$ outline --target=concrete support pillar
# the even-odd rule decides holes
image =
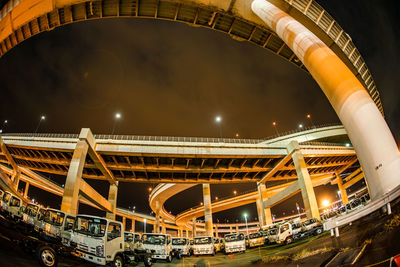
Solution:
[[[196,228],[196,219],[194,216],[192,219],[192,228],[193,226],[192,233],[192,238],[195,238],[196,236],[197,229]]]
[[[215,237],[218,237],[218,225],[214,225],[215,227]]]
[[[297,141],[293,141],[287,146],[288,153],[292,153],[292,157],[294,165],[295,165],[296,171],[298,177],[298,181],[302,196],[305,208],[307,218],[315,218],[320,219],[320,216],[318,206],[313,187],[309,173],[303,156],[300,149],[299,145]]]
[[[267,199],[266,194],[267,196],[267,191],[265,183],[259,183],[258,185],[257,183],[258,194],[259,204],[258,202],[259,207],[257,207],[259,221],[260,223],[260,227],[272,224],[272,217],[270,208],[264,206],[264,203]]]
[[[239,231],[239,227],[240,226],[236,225],[236,230],[237,234]]]
[[[210,188],[210,184],[203,184],[203,195],[204,211],[205,217],[204,215],[205,223],[205,228],[206,232],[205,235],[208,236],[213,236],[213,225],[212,218],[211,199]]]
[[[260,228],[265,225],[263,217],[263,213],[261,205],[262,201],[260,198],[257,198],[256,203],[258,218],[260,226]]]
[[[162,233],[165,234],[166,234],[166,229],[165,220],[166,219],[162,218]]]
[[[108,201],[112,204],[113,208],[113,212],[107,212],[106,214],[106,218],[110,219],[115,220],[115,213],[117,204],[118,186],[118,182],[115,182],[115,184],[110,184],[109,188]]]
[[[122,222],[124,229],[124,231],[127,231],[126,226],[126,217],[122,217]]]
[[[365,178],[370,190],[371,199],[374,200],[393,190],[400,182],[398,175],[400,171],[400,153],[392,134],[381,113],[366,89],[355,75],[333,51],[313,33],[302,24],[278,7],[266,0],[253,0],[251,7],[252,11],[287,44],[301,61],[324,92],[345,128],[356,152],[363,170]]]
[[[65,184],[61,207],[62,211],[69,213],[73,215],[78,215],[79,197],[79,191],[80,185],[82,178],[82,174],[89,146],[85,140],[81,138],[82,135],[86,136],[83,128],[80,135],[80,139],[77,143],[71,160],[68,172],[67,177]]]
[[[265,225],[269,225],[273,224],[272,214],[271,212],[271,208],[264,208],[265,220]]]
[[[24,193],[24,197],[27,198],[28,196],[29,187],[29,183],[27,181],[26,183]]]
[[[337,176],[338,190],[339,188],[341,198],[343,205],[345,205],[349,203],[348,198],[347,192],[343,185],[343,179],[341,177]]]
[[[131,222],[132,222],[131,225],[132,225],[131,228],[131,232],[135,232],[136,228],[135,230],[135,221],[132,217]]]

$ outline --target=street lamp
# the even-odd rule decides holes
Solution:
[[[279,135],[279,133],[276,126],[277,124],[278,123],[274,122],[272,124],[274,128],[277,135]]]
[[[316,128],[313,122],[312,118],[310,114],[308,114],[307,113],[306,118],[309,119],[313,128]]]
[[[324,207],[328,207],[330,205],[330,201],[328,200],[324,200],[323,199],[322,204]]]
[[[246,226],[246,228],[247,236],[249,234],[248,229],[247,217],[247,213],[244,213],[245,222]]]
[[[235,136],[237,138],[239,138],[239,133],[236,133]]]
[[[235,196],[237,195],[237,191],[235,189],[233,192]]]
[[[303,124],[299,124],[300,125],[298,126],[301,130],[303,128]]]
[[[112,135],[114,135],[115,130],[117,122],[121,117],[121,114],[120,113],[116,113],[115,115],[115,119],[112,132]]]
[[[144,221],[144,233],[146,233],[146,219],[142,220]]]
[[[215,119],[215,120],[219,127],[219,133],[221,139],[222,137],[222,125],[221,127],[222,118],[221,116],[217,116]]]
[[[296,203],[296,207],[299,215],[300,217],[300,208],[298,204],[299,203]]]
[[[43,115],[42,115],[36,128],[35,133],[36,134],[38,132],[41,122],[45,120],[46,117]]]
[[[3,124],[2,129],[5,129],[7,125],[8,121],[9,120],[4,120]]]

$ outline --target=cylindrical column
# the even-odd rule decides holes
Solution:
[[[131,232],[135,232],[135,221],[132,217],[131,222],[132,220],[131,226],[132,224],[131,228]]]
[[[195,238],[196,236],[196,230],[197,232],[196,225],[196,219],[194,216],[192,219],[192,228],[193,226],[192,233],[192,237]]]
[[[26,183],[24,193],[24,197],[27,198],[28,194],[29,187],[29,183],[27,181]]]
[[[163,218],[161,219],[162,225],[162,233],[165,234],[166,234],[166,231],[165,218]]]
[[[395,141],[382,115],[374,102],[361,83],[351,71],[333,51],[315,35],[303,25],[286,13],[266,0],[253,0],[251,9],[286,43],[303,63],[325,94],[342,122],[356,151],[371,193],[371,198],[375,199],[394,189],[400,182],[398,175],[400,171],[400,154]]]
[[[160,218],[159,214],[160,210],[160,205],[159,201],[156,201],[155,206],[156,204],[155,217],[155,224],[154,228],[155,226],[154,232],[156,233],[160,233]]]
[[[124,231],[127,231],[126,226],[126,217],[122,217],[122,222],[124,229]]]
[[[113,210],[113,212],[107,212],[106,214],[106,218],[114,220],[115,218],[115,213],[117,204],[118,188],[118,182],[115,182],[115,184],[110,184],[109,189],[108,201],[111,203]]]
[[[206,236],[213,236],[213,228],[212,215],[211,202],[210,185],[208,184],[203,184],[203,197],[204,207],[204,211],[205,217],[204,215],[205,223]]]

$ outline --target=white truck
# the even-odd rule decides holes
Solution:
[[[1,210],[4,215],[7,216],[16,221],[18,221],[22,219],[22,213],[21,208],[23,203],[21,199],[21,198],[18,197],[7,191],[5,191],[3,196],[3,200],[1,204]]]
[[[265,239],[264,235],[260,232],[256,232],[248,235],[249,244],[248,245],[249,248],[255,247],[262,246],[265,244]]]
[[[53,209],[47,209],[44,214],[42,226],[41,237],[48,241],[55,242],[59,242],[64,245],[68,246],[71,238],[72,230],[75,220],[75,216],[66,213],[59,210]]]
[[[143,247],[140,234],[139,233],[125,232],[124,235],[125,247],[125,251],[132,250],[130,251],[134,251],[136,249],[143,249]]]
[[[284,244],[289,244],[293,242],[294,239],[292,229],[292,224],[288,222],[278,226],[275,242],[279,244],[286,243]]]
[[[132,261],[144,261],[145,266],[152,266],[151,255],[142,249],[130,250],[126,251],[125,248],[124,231],[122,223],[117,221],[89,215],[77,215],[75,221],[71,238],[70,246],[76,250],[72,253],[78,257],[93,263],[100,265],[112,264],[112,266],[124,266],[125,263],[129,263]]]
[[[195,237],[194,240],[193,250],[193,254],[197,256],[200,255],[213,255],[213,257],[216,253],[216,248],[214,244],[214,238],[210,236],[206,236],[202,237]]]
[[[173,253],[172,252],[171,236],[169,234],[153,233],[143,233],[142,238],[143,248],[152,253],[152,259],[156,260],[158,259],[165,260],[169,263],[172,262]]]
[[[245,237],[243,233],[232,233],[234,234],[229,234],[225,235],[224,240],[224,247],[225,253],[241,252],[245,252],[246,248],[245,239]]]
[[[190,240],[187,238],[172,238],[172,250],[175,257],[179,259],[183,256],[190,256],[192,251],[191,249]]]

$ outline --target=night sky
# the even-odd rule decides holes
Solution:
[[[1,100],[0,111],[0,121],[9,120],[3,132],[34,132],[41,115],[46,115],[46,119],[40,126],[39,132],[62,133],[78,133],[82,127],[90,127],[94,133],[112,133],[115,112],[121,112],[122,118],[116,126],[116,134],[191,136],[218,137],[219,130],[214,122],[215,116],[222,115],[222,136],[233,137],[237,133],[244,138],[261,138],[275,134],[272,121],[277,121],[279,132],[295,129],[299,123],[310,125],[305,116],[310,113],[315,124],[335,123],[339,120],[321,91],[310,75],[285,60],[247,42],[234,41],[227,35],[201,28],[194,28],[183,24],[164,21],[140,19],[110,19],[71,24],[36,36],[19,45],[0,59]],[[381,96],[387,121],[398,143],[400,139],[400,96],[397,89],[400,82],[400,26],[398,20],[400,16],[399,0],[320,0],[320,4],[333,16],[351,37],[370,68]],[[149,213],[147,188],[155,185],[130,183],[123,186],[119,191],[118,205],[123,207],[136,206],[136,210]],[[169,200],[166,204],[167,209],[175,213],[199,204],[202,200],[201,186],[197,186]],[[255,184],[211,185],[212,195],[220,197],[231,195],[234,189],[240,192],[255,189]],[[255,204],[216,214],[215,218],[221,221],[241,219],[241,215],[245,210],[250,213],[250,218],[256,217]],[[60,198],[32,189],[32,195],[44,203],[59,208]],[[335,198],[336,185],[317,189],[317,198]],[[291,213],[296,201],[301,201],[298,196],[289,203],[275,208],[273,214]],[[105,195],[109,191],[106,183],[91,183]],[[63,178],[51,177],[61,184]],[[185,198],[185,206],[180,205]]]

